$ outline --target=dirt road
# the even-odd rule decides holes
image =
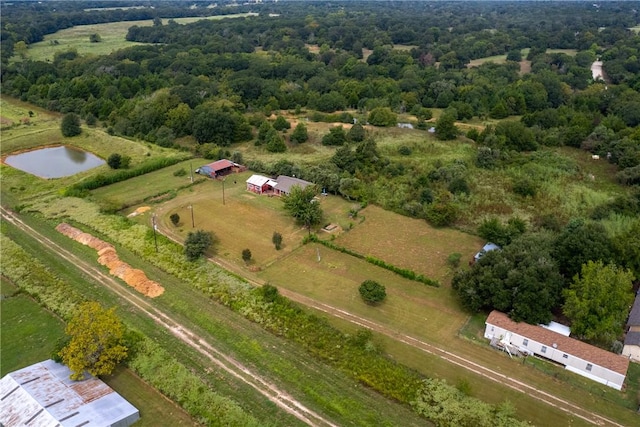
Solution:
[[[518,392],[526,394],[535,399],[594,425],[605,425],[623,427],[621,424],[585,409],[543,390],[538,389],[517,379],[513,378],[474,362],[463,355],[456,354],[448,350],[425,342],[380,324],[358,316],[341,309],[326,304],[292,291],[279,287],[280,294],[298,303],[379,333],[425,352],[490,380],[508,387]],[[255,278],[251,279],[246,277],[248,273],[236,265],[218,257],[209,259],[222,268],[245,278],[254,285],[261,286],[263,282]],[[160,227],[160,232],[177,243],[182,244],[175,232],[169,228]]]
[[[38,241],[43,246],[55,252],[62,258],[68,261],[78,269],[106,287],[116,294],[129,302],[135,308],[149,317],[176,337],[206,357],[214,364],[234,377],[252,387],[280,408],[308,425],[338,427],[334,423],[306,407],[300,402],[283,390],[249,369],[238,361],[224,354],[189,330],[185,325],[178,322],[165,312],[154,307],[146,300],[125,287],[95,267],[81,259],[41,234],[20,220],[16,214],[2,207],[1,214],[3,219],[10,222]]]

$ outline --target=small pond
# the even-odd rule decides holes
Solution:
[[[91,153],[75,148],[64,146],[58,146],[56,147],[49,147],[8,156],[5,158],[5,163],[15,168],[39,177],[46,178],[57,178],[71,176],[77,173],[92,169],[105,163],[105,161]]]

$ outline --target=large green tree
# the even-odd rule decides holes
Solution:
[[[553,240],[548,233],[523,235],[501,250],[488,252],[469,270],[458,271],[453,278],[452,285],[464,306],[473,311],[496,309],[506,313],[516,321],[525,321],[532,324],[547,323],[552,319],[552,309],[558,306],[561,296],[563,281],[556,264],[550,254]]]
[[[572,334],[589,341],[607,346],[622,335],[629,307],[633,303],[634,297],[632,286],[634,278],[632,273],[613,264],[605,264],[600,261],[588,261],[582,268],[580,274],[575,276],[569,288],[564,291],[565,301],[563,308],[564,313],[572,322]]]
[[[113,371],[118,363],[126,358],[128,350],[123,341],[124,327],[114,312],[116,307],[106,310],[97,302],[87,302],[78,306],[74,315],[67,327],[65,332],[70,337],[70,341],[59,353],[63,363],[67,365],[72,373],[70,378],[74,380],[82,380],[86,371],[93,376],[108,375]]]
[[[75,113],[67,113],[63,118],[61,124],[61,132],[64,137],[71,137],[76,136],[81,134],[80,119]]]
[[[186,258],[190,261],[194,261],[201,257],[214,242],[216,240],[213,233],[202,230],[198,230],[194,232],[189,232],[185,241],[184,250]]]
[[[455,125],[456,115],[454,111],[445,111],[438,119],[436,122],[436,137],[441,140],[448,140],[455,139],[458,133],[458,129]]]
[[[304,188],[297,186],[293,186],[290,193],[283,198],[284,206],[285,210],[300,224],[304,225],[310,232],[312,226],[319,224],[324,216],[318,200],[315,199],[316,193],[316,187],[311,185]]]

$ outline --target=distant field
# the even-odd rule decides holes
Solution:
[[[135,25],[140,26],[153,26],[153,20],[142,20],[140,21],[127,21],[77,26],[59,31],[45,36],[43,41],[30,45],[27,54],[27,58],[38,61],[49,61],[53,60],[55,53],[72,49],[76,49],[80,55],[90,54],[95,55],[107,55],[116,50],[140,44],[140,43],[126,41],[125,38],[129,28]],[[205,19],[214,20],[251,16],[257,14],[247,13],[239,14],[204,17],[177,18],[173,20],[180,24],[186,24]],[[90,34],[98,34],[101,38],[101,42],[92,44],[89,40]],[[169,19],[163,19],[164,24]]]
[[[632,31],[636,33],[640,33],[640,25],[638,25],[636,26],[630,28],[628,28]]]

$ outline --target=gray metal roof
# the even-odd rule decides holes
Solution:
[[[640,332],[635,331],[631,331],[627,333],[625,338],[624,345],[635,345],[640,346]]]
[[[274,187],[278,190],[287,194],[289,194],[292,187],[297,186],[301,187],[303,189],[308,186],[314,184],[312,183],[298,178],[281,175],[276,179],[277,185]]]
[[[100,427],[108,427],[112,426],[127,427],[140,418],[136,408],[100,380],[93,377],[80,381],[69,380],[70,371],[67,367],[52,360],[47,360],[8,374],[0,380],[0,423],[5,426],[52,427],[56,426],[69,427],[83,426]]]
[[[627,322],[627,327],[636,326],[640,326],[640,291],[638,291]]]

